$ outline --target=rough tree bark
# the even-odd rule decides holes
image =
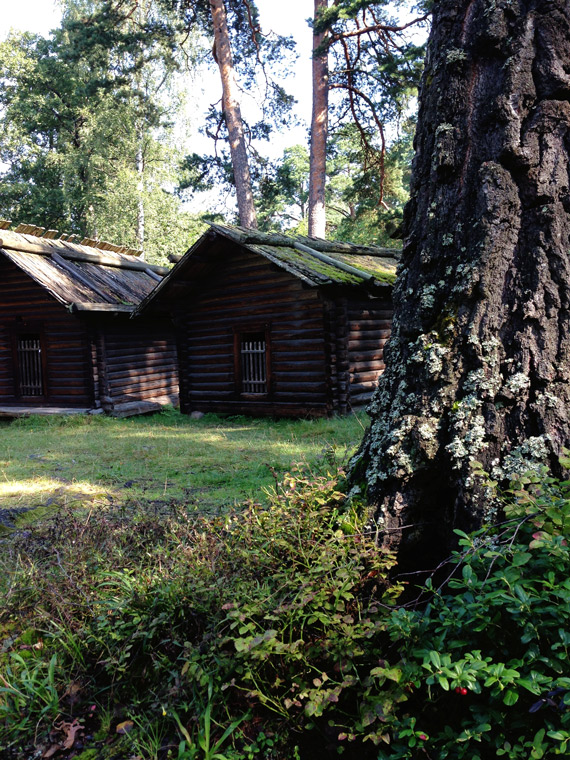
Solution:
[[[228,131],[232,164],[240,224],[248,228],[257,228],[257,222],[253,199],[252,187],[237,85],[230,45],[230,41],[225,8],[223,0],[210,0],[210,5],[214,31],[214,56],[219,67],[222,84],[222,107]]]
[[[324,42],[326,34],[313,32],[312,89],[312,117],[311,126],[310,159],[308,232],[311,237],[326,238],[326,219],[325,196],[326,174],[326,149],[328,133],[328,52],[314,54]],[[328,0],[314,0],[314,19],[316,20],[321,10],[328,7]]]
[[[353,464],[352,481],[366,486],[387,545],[398,549],[402,568],[423,567],[445,555],[453,543],[453,528],[469,529],[495,519],[500,508],[491,480],[477,469],[477,461],[500,485],[522,471],[558,468],[558,454],[570,439],[570,195],[569,191],[570,107],[570,6],[566,0],[440,0],[435,7],[422,89],[410,202],[404,215],[407,235],[395,297],[394,329],[387,353],[387,367],[371,406],[372,424]]]

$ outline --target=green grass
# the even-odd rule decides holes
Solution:
[[[365,415],[313,420],[271,420],[240,417],[224,418],[209,414],[200,420],[192,420],[172,409],[155,415],[119,420],[96,416],[50,417],[37,416],[0,424],[0,509],[19,509],[19,523],[26,520],[25,509],[66,505],[121,504],[125,506],[150,505],[159,511],[181,501],[200,510],[215,511],[251,498],[263,502],[266,490],[297,462],[319,469],[326,465],[332,452],[341,459],[350,455],[362,437],[366,421]]]

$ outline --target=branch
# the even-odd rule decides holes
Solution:
[[[260,47],[256,35],[260,32],[260,28],[255,26],[253,20],[250,3],[249,0],[242,0],[242,1],[246,8],[248,19],[248,24],[250,28],[251,32],[251,38],[254,45],[256,49],[256,57],[259,64],[263,66],[260,56]]]
[[[353,65],[350,59],[348,47],[345,39],[341,39],[341,43],[343,47],[347,68],[347,74],[348,82],[345,84],[330,84],[331,88],[340,88],[344,89],[348,92],[350,107],[354,122],[360,134],[361,142],[364,148],[365,160],[373,152],[368,137],[361,123],[357,113],[354,98],[355,95],[364,101],[368,106],[379,131],[381,141],[380,162],[380,196],[377,205],[389,210],[383,198],[384,193],[385,175],[385,158],[386,144],[383,125],[379,118],[374,105],[370,98],[353,84]]]
[[[328,206],[331,210],[335,211],[346,218],[351,218],[351,216],[350,211],[347,211],[337,206],[335,206],[329,203]]]
[[[412,26],[423,22],[428,19],[431,14],[428,13],[423,16],[413,20],[401,26],[381,24],[373,24],[375,25],[360,28],[350,31],[338,32],[330,36],[330,44],[345,39],[352,37],[359,37],[365,34],[369,34],[373,32],[392,33],[399,33],[404,31]]]

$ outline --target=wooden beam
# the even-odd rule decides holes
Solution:
[[[132,313],[135,307],[133,305],[121,304],[100,303],[80,302],[70,303],[69,310],[73,312],[97,312],[120,313]]]
[[[314,251],[319,251],[325,253],[342,253],[356,255],[374,256],[383,258],[390,257],[399,258],[401,251],[395,248],[385,248],[373,246],[365,246],[337,241],[330,241],[302,236],[297,238],[275,233],[266,233],[250,230],[242,230],[221,225],[211,224],[213,229],[241,244],[257,244],[295,248],[295,243],[299,243]]]
[[[52,260],[54,261],[75,280],[80,282],[103,299],[107,299],[107,294],[96,286],[92,281],[87,278],[80,272],[78,268],[72,265],[56,252],[51,253]]]
[[[145,271],[147,275],[157,282],[161,282],[163,278],[154,272],[151,268],[147,266],[144,271]]]
[[[118,268],[144,272],[148,269],[159,275],[166,275],[170,270],[166,267],[151,265],[143,261],[134,261],[111,257],[100,253],[80,250],[77,246],[68,242],[53,241],[53,243],[33,243],[23,240],[12,240],[6,237],[0,237],[0,247],[5,249],[50,256],[55,252],[66,259],[80,261]]]

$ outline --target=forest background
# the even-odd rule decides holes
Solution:
[[[21,3],[19,17],[7,13],[0,28],[0,106],[3,115],[0,131],[0,214],[5,218],[142,248],[150,261],[163,263],[169,255],[182,253],[204,229],[206,220],[236,222],[235,178],[220,109],[221,83],[212,52],[212,30],[206,16],[181,19],[182,9],[168,10],[159,2],[136,3],[70,0],[52,5]],[[360,68],[368,82],[354,81],[353,90],[363,95],[356,107],[338,73],[345,63],[330,44],[328,56],[330,63],[326,179],[326,227],[323,237],[384,244],[398,226],[407,196],[414,124],[415,91],[421,69],[425,25],[414,25],[392,43],[378,33],[359,48],[367,53]],[[284,11],[264,0],[255,4],[227,3],[230,35],[246,131],[247,153],[258,225],[263,229],[306,233],[309,213],[309,161],[311,90],[312,3],[294,2]],[[415,17],[411,2],[361,4],[382,9],[381,22],[394,25]],[[329,36],[358,26],[358,11],[345,1],[339,18],[327,20]],[[98,14],[104,19],[91,28],[80,21]],[[240,18],[239,6],[253,8],[254,18]]]

